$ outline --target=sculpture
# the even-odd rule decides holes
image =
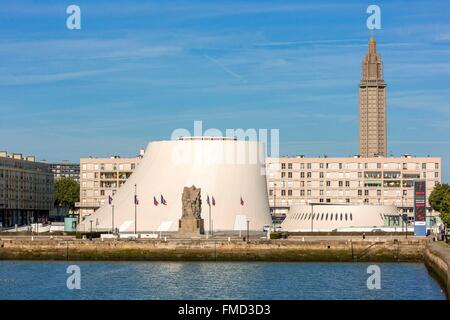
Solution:
[[[201,219],[201,188],[197,188],[194,186],[190,187],[184,187],[182,197],[182,218],[190,217],[194,217],[196,219]]]
[[[201,188],[196,188],[194,185],[190,187],[184,187],[182,197],[182,215],[179,221],[179,233],[186,234],[204,234],[204,221],[201,217]]]

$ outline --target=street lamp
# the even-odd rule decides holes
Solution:
[[[247,221],[247,243],[249,243],[249,225],[250,221],[248,219]]]
[[[114,205],[112,205],[112,234],[114,234]]]
[[[311,200],[310,202],[311,208],[311,234],[313,231],[313,226],[314,216],[314,212],[313,207],[314,209],[314,204]]]

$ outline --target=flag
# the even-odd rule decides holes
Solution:
[[[160,200],[161,204],[166,205],[167,205],[167,203],[162,194],[161,195],[161,202]]]
[[[137,195],[135,195],[134,198],[134,203],[135,205],[139,205],[139,201]]]
[[[244,202],[242,198],[242,197],[241,195],[240,202],[241,206],[244,206]]]
[[[156,199],[156,197],[154,197],[154,205],[157,206],[158,206],[159,203],[158,202]]]
[[[209,195],[207,195],[207,202],[208,206],[211,206]]]
[[[109,194],[108,199],[109,206],[110,204],[111,206],[113,199]]]
[[[212,197],[212,205],[215,206],[216,202],[215,204],[215,200],[213,196]]]

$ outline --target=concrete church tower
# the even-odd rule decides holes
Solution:
[[[359,153],[362,157],[383,156],[387,156],[386,129],[386,84],[383,78],[383,63],[380,55],[376,49],[376,42],[372,36],[369,42],[369,51],[365,56],[362,65],[362,78],[359,84]]]

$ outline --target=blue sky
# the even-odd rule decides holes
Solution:
[[[357,85],[361,75],[361,63],[370,34],[366,27],[366,9],[369,4],[378,4],[382,11],[382,29],[374,33],[385,65],[385,77],[388,87],[388,150],[395,155],[407,153],[419,156],[442,156],[444,164],[444,182],[450,179],[450,2],[446,1],[260,1],[70,1],[32,0],[1,3],[0,9],[0,149],[37,155],[38,159],[78,161],[79,157],[118,154],[131,157],[150,140],[168,139],[175,128],[193,129],[193,120],[202,120],[204,128],[280,128],[280,153],[284,155],[304,154],[308,156],[347,156],[357,153]],[[66,7],[71,4],[80,5],[82,12],[82,29],[70,31],[66,27]]]

